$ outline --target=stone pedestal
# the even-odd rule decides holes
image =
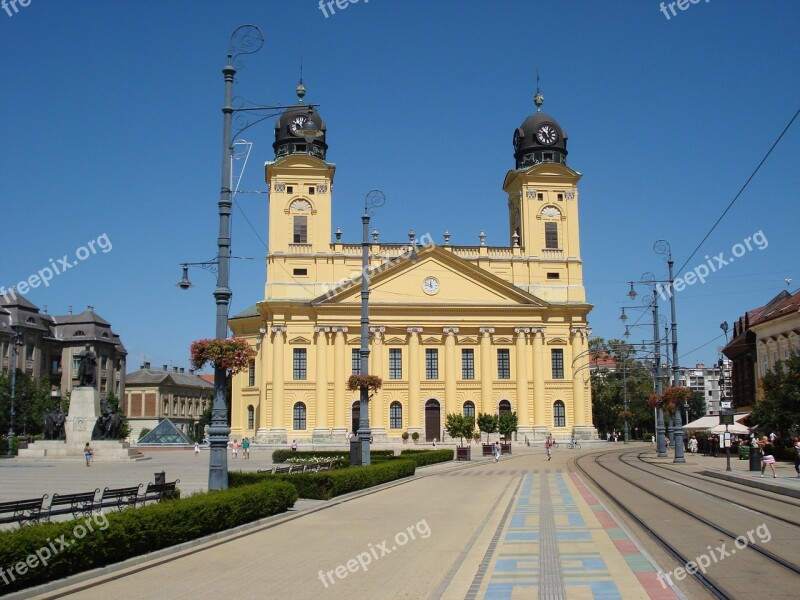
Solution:
[[[65,422],[66,437],[69,442],[83,445],[87,442],[91,442],[92,431],[100,414],[100,392],[93,387],[79,387],[73,389],[70,398],[69,412]]]
[[[573,437],[577,440],[594,440],[598,439],[598,434],[596,428],[589,426],[574,426],[573,429]]]

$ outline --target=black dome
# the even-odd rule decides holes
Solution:
[[[514,131],[514,139],[516,169],[525,168],[541,162],[554,162],[566,165],[567,147],[567,135],[555,119],[545,113],[537,112],[527,117],[520,127]]]
[[[325,160],[326,152],[328,148],[326,141],[326,124],[317,111],[312,106],[298,105],[286,110],[278,119],[275,124],[275,140],[273,147],[275,154],[275,159],[292,154],[309,154],[307,142],[302,135],[293,132],[291,127],[293,123],[302,125],[309,117],[323,135],[313,141],[310,154]]]

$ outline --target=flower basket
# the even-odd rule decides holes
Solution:
[[[351,375],[347,384],[347,390],[354,391],[360,390],[362,386],[366,387],[370,391],[374,392],[382,387],[382,380],[379,376],[373,375]]]
[[[199,370],[209,363],[213,366],[225,368],[231,375],[247,369],[256,355],[256,351],[252,348],[246,340],[235,338],[225,340],[209,339],[198,340],[191,344],[191,363],[193,368]]]

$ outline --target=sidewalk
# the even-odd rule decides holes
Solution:
[[[295,512],[274,517],[242,531],[223,535],[159,557],[142,557],[124,569],[104,568],[94,579],[58,589],[58,597],[89,599],[113,597],[138,598],[192,598],[219,594],[243,599],[330,598],[456,598],[517,599],[542,594],[554,598],[609,598],[632,599],[673,598],[677,595],[657,582],[657,569],[577,475],[568,473],[564,463],[582,451],[559,450],[548,463],[542,449],[514,447],[515,456],[504,456],[497,465],[488,458],[422,468],[414,478],[325,502],[299,503]],[[53,597],[45,593],[35,597]]]

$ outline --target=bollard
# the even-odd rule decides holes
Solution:
[[[761,455],[760,448],[756,447],[750,448],[749,461],[749,471],[761,471]]]

